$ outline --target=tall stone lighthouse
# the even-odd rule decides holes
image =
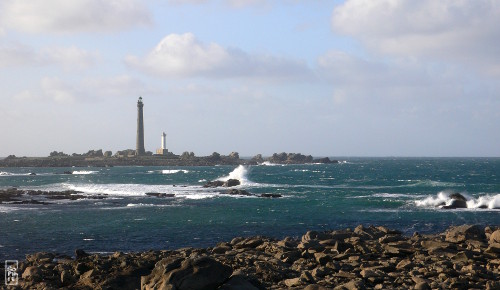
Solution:
[[[143,106],[142,97],[139,97],[137,104],[137,129],[136,146],[136,150],[135,154],[138,156],[145,155],[144,138],[144,129],[143,110]]]

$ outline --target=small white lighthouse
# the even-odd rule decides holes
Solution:
[[[164,131],[161,136],[161,148],[156,150],[156,154],[159,155],[168,155],[169,153],[167,148],[166,147],[166,137],[167,135]]]
[[[166,136],[167,136],[165,132],[163,132],[161,136],[161,149],[163,149],[163,150],[167,149],[166,146]]]

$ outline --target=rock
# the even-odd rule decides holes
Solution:
[[[449,198],[457,200],[467,201],[467,200],[464,196],[459,193],[454,193],[450,195]]]
[[[414,288],[416,290],[430,290],[432,289],[427,282],[419,282],[421,283],[417,283]]]
[[[24,271],[22,275],[23,280],[24,279],[33,281],[38,282],[42,280],[42,271],[39,267],[35,266],[28,266]]]
[[[244,278],[244,276],[240,275],[234,275],[225,283],[217,290],[257,290],[260,289],[256,287],[251,283]]]
[[[247,196],[251,196],[252,194],[245,190],[239,189],[231,189],[224,192],[221,192],[221,194],[234,195]]]
[[[260,197],[267,198],[279,198],[283,196],[279,194],[269,194],[263,193],[265,194],[261,194]]]
[[[284,282],[287,287],[296,287],[302,285],[303,282],[302,282],[300,277],[298,277],[296,278],[286,279]]]
[[[235,179],[228,179],[227,181],[223,183],[223,186],[226,187],[231,187],[240,185],[242,183],[239,180]]]
[[[211,188],[220,187],[224,185],[224,182],[219,180],[214,180],[216,181],[210,181],[208,182],[204,185],[202,186],[205,188]]]
[[[181,290],[204,289],[216,289],[220,286],[230,277],[233,272],[231,268],[209,257],[204,256],[197,258],[186,258],[177,268],[178,262],[170,263],[166,266],[156,265],[155,268],[160,267],[159,271],[154,270],[150,275],[141,277],[141,289],[147,290],[150,289],[174,289]]]
[[[66,270],[63,270],[60,275],[60,280],[62,285],[65,286],[69,285],[70,284],[75,280],[73,276],[71,275],[70,271]]]
[[[491,234],[489,238],[489,243],[500,243],[500,230],[497,230],[492,233]]]
[[[500,243],[491,243],[487,249],[486,248],[485,253],[488,253],[493,255],[497,257],[499,257],[500,251]]]
[[[154,192],[148,192],[144,194],[148,196],[153,196],[161,198],[168,197],[175,197],[175,194],[162,193]]]
[[[485,239],[485,235],[483,229],[476,225],[461,225],[463,226],[452,227],[447,230],[446,236],[445,240],[449,242],[455,243],[459,243],[464,242],[467,240],[481,240]]]
[[[449,196],[450,200],[451,198],[451,202],[449,205],[445,205],[441,207],[444,209],[450,209],[463,208],[467,208],[467,200],[464,196],[459,193],[454,193]]]
[[[463,208],[467,208],[467,204],[466,201],[456,199],[452,199],[450,204],[448,205],[444,205],[440,208],[445,209],[452,209]]]
[[[88,254],[83,250],[81,249],[76,249],[75,252],[75,257],[77,260],[82,258],[87,257],[90,255]]]

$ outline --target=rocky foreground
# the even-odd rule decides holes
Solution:
[[[74,258],[47,253],[37,253],[29,256],[19,264],[19,285],[12,289],[52,289],[56,288],[77,289],[249,289],[500,289],[500,226],[481,228],[472,224],[450,228],[443,234],[403,236],[400,232],[381,227],[357,227],[353,230],[348,229],[325,232],[308,231],[300,240],[289,238],[278,240],[263,237],[235,238],[229,242],[221,242],[214,247],[201,249],[187,248],[169,251],[151,251],[139,253],[125,253],[117,252],[109,256],[91,255],[76,249]]]

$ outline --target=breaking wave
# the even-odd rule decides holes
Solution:
[[[72,174],[77,175],[85,175],[98,173],[100,171],[91,171],[85,170],[81,170],[79,171],[73,171]]]
[[[175,170],[163,170],[161,171],[163,175],[164,174],[172,174],[181,173],[179,172],[184,173],[189,173],[189,170],[184,170],[179,169]]]
[[[249,173],[249,168],[245,166],[241,165],[240,165],[236,168],[226,176],[218,178],[217,180],[224,181],[224,182],[230,179],[235,179],[239,180],[241,185],[249,185],[254,184],[248,180],[247,176]]]
[[[485,209],[483,208],[492,209],[500,209],[500,194],[492,195],[486,195],[475,198],[465,193],[459,193],[466,198],[467,209],[479,209],[477,208]],[[443,205],[447,206],[451,205],[453,199],[449,196],[454,192],[448,191],[441,191],[435,196],[429,196],[422,200],[415,201],[415,205],[422,207],[438,207]]]

